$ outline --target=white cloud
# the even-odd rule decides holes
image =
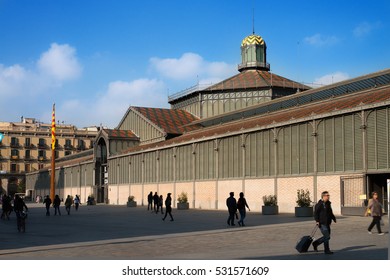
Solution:
[[[378,28],[381,26],[380,22],[373,23],[365,22],[361,22],[355,29],[354,27],[353,33],[355,37],[360,38],[365,37],[365,36],[370,34],[373,30]]]
[[[342,73],[344,72],[336,71],[338,72],[331,73],[315,79],[314,81],[314,85],[318,85],[319,86],[323,85],[327,85],[339,82],[345,80],[349,79],[351,77],[346,73]]]
[[[304,38],[304,42],[310,45],[319,47],[326,46],[330,46],[338,43],[339,41],[339,39],[335,36],[326,36],[318,33],[312,36]]]
[[[194,81],[198,79],[205,80],[212,80],[216,82],[221,80],[233,74],[237,71],[236,66],[223,62],[210,62],[203,59],[200,55],[193,53],[185,53],[179,58],[160,58],[154,57],[150,59],[151,68],[158,72],[163,77],[175,80],[192,80]]]
[[[62,82],[76,78],[81,75],[81,67],[75,55],[75,49],[67,44],[61,45],[53,43],[50,48],[41,55],[39,59],[30,70],[18,64],[7,66],[0,64],[0,97],[6,98],[8,99],[13,97],[42,95],[50,91],[54,88],[58,88]]]
[[[53,43],[48,51],[44,52],[41,56],[37,64],[39,68],[45,75],[53,77],[55,80],[62,81],[71,80],[77,78],[81,75],[82,69],[77,59],[76,54],[76,50],[72,47],[67,44],[60,45],[55,43]]]
[[[59,111],[60,115],[68,116],[67,122],[76,123],[85,126],[93,124],[97,125],[101,123],[105,126],[112,128],[116,127],[129,106],[167,107],[167,97],[165,93],[166,87],[162,81],[154,79],[138,79],[131,81],[116,81],[109,83],[105,92],[96,97],[96,100],[69,100],[60,106]]]

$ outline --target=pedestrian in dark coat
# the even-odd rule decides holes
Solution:
[[[61,200],[58,195],[55,195],[54,202],[53,200],[53,204],[55,211],[55,215],[57,215],[57,210],[60,216],[61,215],[60,208]]]
[[[324,244],[324,250],[325,254],[334,254],[330,249],[329,243],[331,231],[330,226],[333,220],[336,224],[336,217],[334,216],[329,198],[330,197],[329,192],[325,191],[321,195],[322,199],[318,201],[318,202],[315,206],[315,211],[314,216],[317,224],[320,229],[323,236],[313,242],[314,251],[318,251],[317,249],[319,245]]]
[[[171,221],[174,221],[172,214],[171,215],[172,209],[171,204],[172,202],[171,193],[169,193],[168,192],[167,197],[165,201],[166,210],[164,218],[161,220],[165,221],[165,219],[169,213],[170,218],[171,216]]]
[[[52,203],[52,201],[49,196],[50,195],[47,195],[43,202],[44,205],[45,203],[46,211],[46,216],[50,216],[50,207]]]
[[[66,201],[65,199],[65,204],[66,210],[68,214],[69,215],[70,215],[70,211],[72,203],[72,199],[70,195],[68,195]]]
[[[246,209],[247,207],[250,212],[250,209],[245,198],[244,197],[244,193],[242,192],[240,192],[240,197],[237,202],[237,207],[240,214],[240,219],[238,222],[239,225],[241,226],[245,226],[244,221],[244,220],[246,216]]]
[[[26,205],[24,201],[19,195],[15,195],[14,200],[14,209],[17,219],[17,228],[19,232],[21,231],[22,215],[24,208],[27,212],[28,211],[28,207]]]
[[[228,225],[235,226],[234,221],[235,215],[237,211],[237,202],[235,198],[234,197],[234,192],[230,192],[230,197],[226,199],[226,204],[228,208],[229,216],[227,222]]]
[[[370,199],[368,203],[367,210],[370,210],[370,214],[373,218],[371,223],[368,228],[368,233],[372,235],[371,229],[376,225],[378,233],[378,235],[384,235],[384,234],[381,230],[381,225],[380,225],[382,214],[383,216],[383,211],[381,203],[378,200],[378,193],[373,191],[372,195],[372,199]]]
[[[158,209],[159,197],[156,191],[153,197],[154,210],[157,215]]]
[[[158,208],[161,208],[161,214],[164,214],[163,209],[163,204],[164,202],[163,197],[164,196],[160,195],[158,204]]]
[[[152,205],[153,201],[153,195],[152,191],[151,191],[148,196],[147,198],[148,202],[148,211],[149,209],[153,211]]]
[[[9,215],[11,214],[12,210],[11,197],[4,194],[2,198],[2,210],[1,219],[5,219],[9,220]]]

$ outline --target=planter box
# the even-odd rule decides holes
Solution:
[[[127,207],[137,207],[137,202],[135,201],[128,201],[127,203]]]
[[[313,207],[295,207],[295,216],[298,217],[313,217]]]
[[[189,203],[177,203],[177,209],[180,210],[188,210],[189,208]]]
[[[265,215],[277,215],[278,213],[278,207],[277,205],[275,206],[262,206],[262,214]]]

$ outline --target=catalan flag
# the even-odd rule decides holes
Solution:
[[[55,104],[53,104],[52,118],[52,122],[51,131],[52,140],[51,147],[52,145],[52,150],[55,150],[56,139],[55,132],[56,128],[55,119]]]

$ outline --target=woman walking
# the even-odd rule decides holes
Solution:
[[[75,209],[77,212],[80,204],[80,199],[78,195],[76,193],[74,200]]]
[[[381,226],[380,224],[381,220],[381,216],[383,215],[382,205],[381,204],[378,200],[378,193],[373,191],[372,195],[372,199],[369,200],[366,213],[368,213],[368,210],[370,210],[372,218],[373,218],[371,223],[368,228],[368,233],[372,235],[371,229],[376,225],[378,233],[378,235],[384,235],[381,230]]]
[[[167,218],[168,213],[171,218],[171,221],[174,221],[172,214],[171,215],[172,210],[171,205],[172,201],[171,197],[171,193],[169,193],[168,192],[167,197],[165,201],[166,210],[164,218],[161,220],[165,221],[166,216]]]
[[[239,196],[240,196],[237,203],[237,207],[239,211],[240,215],[240,219],[238,222],[239,225],[241,226],[245,226],[244,221],[244,220],[246,216],[246,209],[247,207],[250,212],[250,209],[245,198],[244,197],[244,193],[242,192],[240,192]]]

